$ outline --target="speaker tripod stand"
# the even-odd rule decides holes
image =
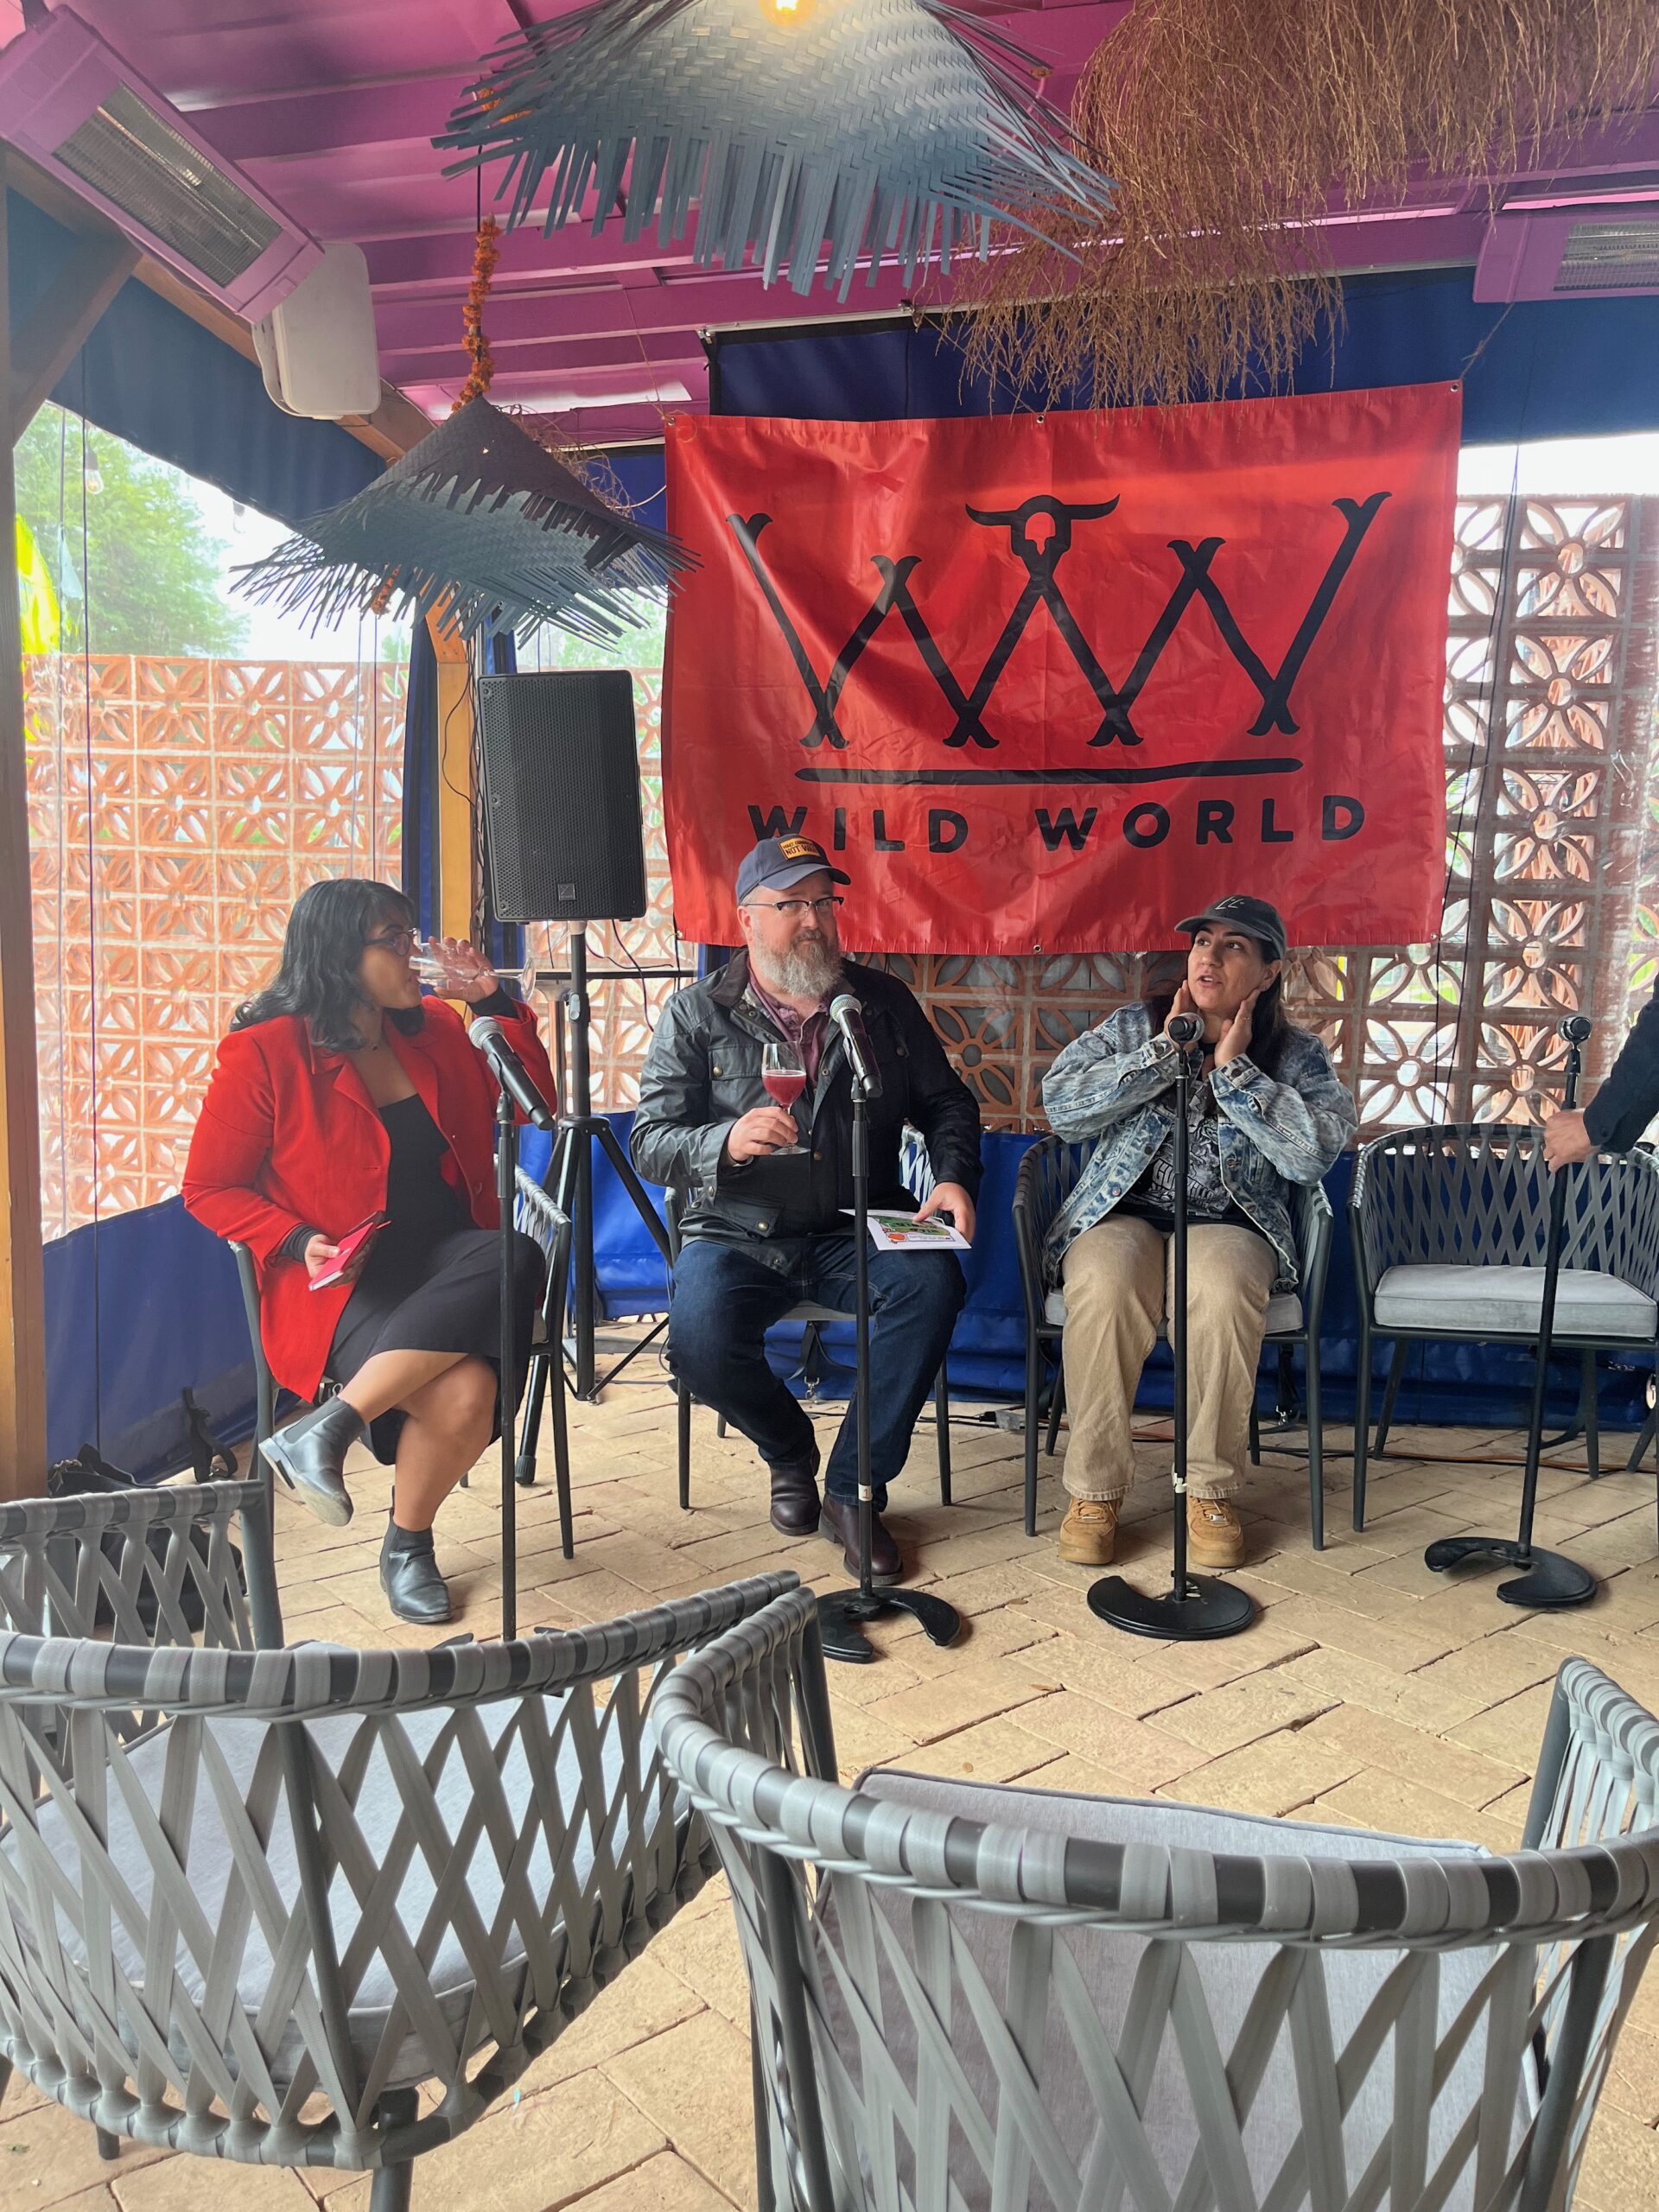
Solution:
[[[565,1350],[571,1366],[574,1395],[591,1402],[667,1325],[663,1319],[601,1376],[595,1374],[595,1317],[597,1300],[594,1266],[593,1146],[596,1142],[667,1265],[672,1264],[668,1235],[607,1116],[592,1109],[586,927],[575,925],[569,940],[569,984],[562,997],[570,1039],[570,1110],[562,1114],[549,1175],[556,1202],[572,1225],[572,1294]]]

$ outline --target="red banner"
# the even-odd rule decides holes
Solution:
[[[1148,948],[1173,942],[1174,922],[1213,897],[1246,888],[1275,901],[1300,945],[1420,943],[1438,931],[1446,867],[1442,703],[1460,391],[1445,385],[1154,410],[859,424],[751,418],[679,420],[668,438],[669,524],[702,563],[679,588],[670,626],[664,741],[665,809],[677,927],[695,941],[735,941],[732,880],[758,836],[803,830],[838,855],[852,879],[842,927],[849,949],[1022,954]]]

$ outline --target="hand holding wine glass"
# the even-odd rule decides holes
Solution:
[[[806,1078],[798,1046],[780,1039],[770,1039],[764,1045],[762,1075],[763,1086],[776,1105],[792,1116],[797,1103],[804,1090]],[[779,1154],[800,1154],[807,1148],[798,1142],[776,1147]]]

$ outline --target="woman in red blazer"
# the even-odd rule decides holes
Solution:
[[[367,1432],[377,1458],[395,1466],[392,1511],[379,1565],[383,1586],[397,1617],[426,1624],[450,1618],[448,1592],[435,1564],[431,1527],[442,1500],[499,1432],[499,1262],[493,1156],[495,1084],[453,1007],[423,994],[410,963],[415,915],[401,893],[372,880],[328,880],[312,885],[293,906],[275,982],[241,1008],[221,1046],[190,1148],[182,1191],[187,1208],[216,1234],[249,1244],[259,1271],[263,1348],[277,1382],[310,1401],[327,1374],[340,1392],[283,1428],[264,1448],[274,1468],[327,1523],[343,1525],[353,1511],[341,1474],[346,1452]],[[498,1015],[531,1078],[551,1103],[556,1084],[528,1007],[507,996],[473,947],[449,945],[451,971],[471,1012]],[[527,1347],[543,1269],[538,1245],[517,1237],[518,1344]],[[340,1243],[372,1215],[387,1219],[336,1284],[311,1287],[334,1272]],[[516,1404],[524,1374],[510,1378]]]

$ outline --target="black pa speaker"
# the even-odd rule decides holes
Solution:
[[[495,917],[505,922],[625,920],[643,916],[647,907],[643,828],[631,676],[626,670],[552,671],[480,677],[476,684],[490,904]]]

